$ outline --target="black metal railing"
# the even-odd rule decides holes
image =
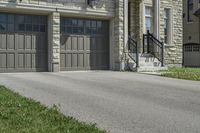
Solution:
[[[143,53],[149,53],[151,54],[161,62],[161,66],[164,66],[164,46],[163,42],[159,41],[155,36],[148,31],[147,30],[147,34],[144,34],[143,37]]]
[[[130,35],[128,38],[128,52],[129,50],[128,54],[131,59],[136,63],[136,67],[139,67],[139,58],[138,49],[138,45],[137,41],[135,41]]]

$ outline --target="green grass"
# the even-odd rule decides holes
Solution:
[[[200,69],[198,68],[169,68],[169,70],[163,71],[161,71],[161,75],[163,76],[175,78],[182,79],[191,80],[200,81]]]
[[[41,104],[30,99],[28,99],[18,95],[18,94],[14,93],[2,86],[0,86],[0,133],[106,133],[105,131],[101,131],[97,128],[95,124],[87,124],[82,122],[78,122],[78,121],[71,117],[65,117],[63,114],[59,113],[58,109],[56,107],[48,108],[41,105]]]

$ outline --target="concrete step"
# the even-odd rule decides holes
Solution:
[[[161,63],[159,60],[150,54],[139,54],[139,68],[137,68],[137,71],[140,72],[152,72],[161,70],[165,70],[168,68],[166,67],[161,67],[162,64]],[[135,70],[136,66],[136,63],[134,61],[130,60],[129,63],[129,67],[131,70]],[[135,56],[133,54],[134,59],[135,58],[136,54]]]
[[[163,70],[167,70],[169,68],[165,67],[139,67],[138,69],[137,67],[137,72],[155,72]]]

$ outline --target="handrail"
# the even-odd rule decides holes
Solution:
[[[146,35],[145,33],[143,36],[143,52],[146,53],[150,53],[154,56],[161,62],[161,66],[164,66],[164,46],[163,42],[162,42],[155,37],[153,36],[155,35],[151,34],[148,30]]]
[[[128,54],[131,59],[136,63],[136,68],[139,67],[139,60],[138,49],[138,45],[137,41],[135,41],[130,35],[128,38],[128,52],[129,50]]]

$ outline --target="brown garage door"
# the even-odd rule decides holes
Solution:
[[[61,18],[61,70],[104,70],[109,69],[109,30],[108,22],[106,21],[92,20],[81,19],[65,18]]]
[[[46,37],[47,18],[44,16],[22,15],[14,14],[10,14],[0,13],[0,72],[13,72],[34,71],[46,71],[47,69],[47,35]]]

